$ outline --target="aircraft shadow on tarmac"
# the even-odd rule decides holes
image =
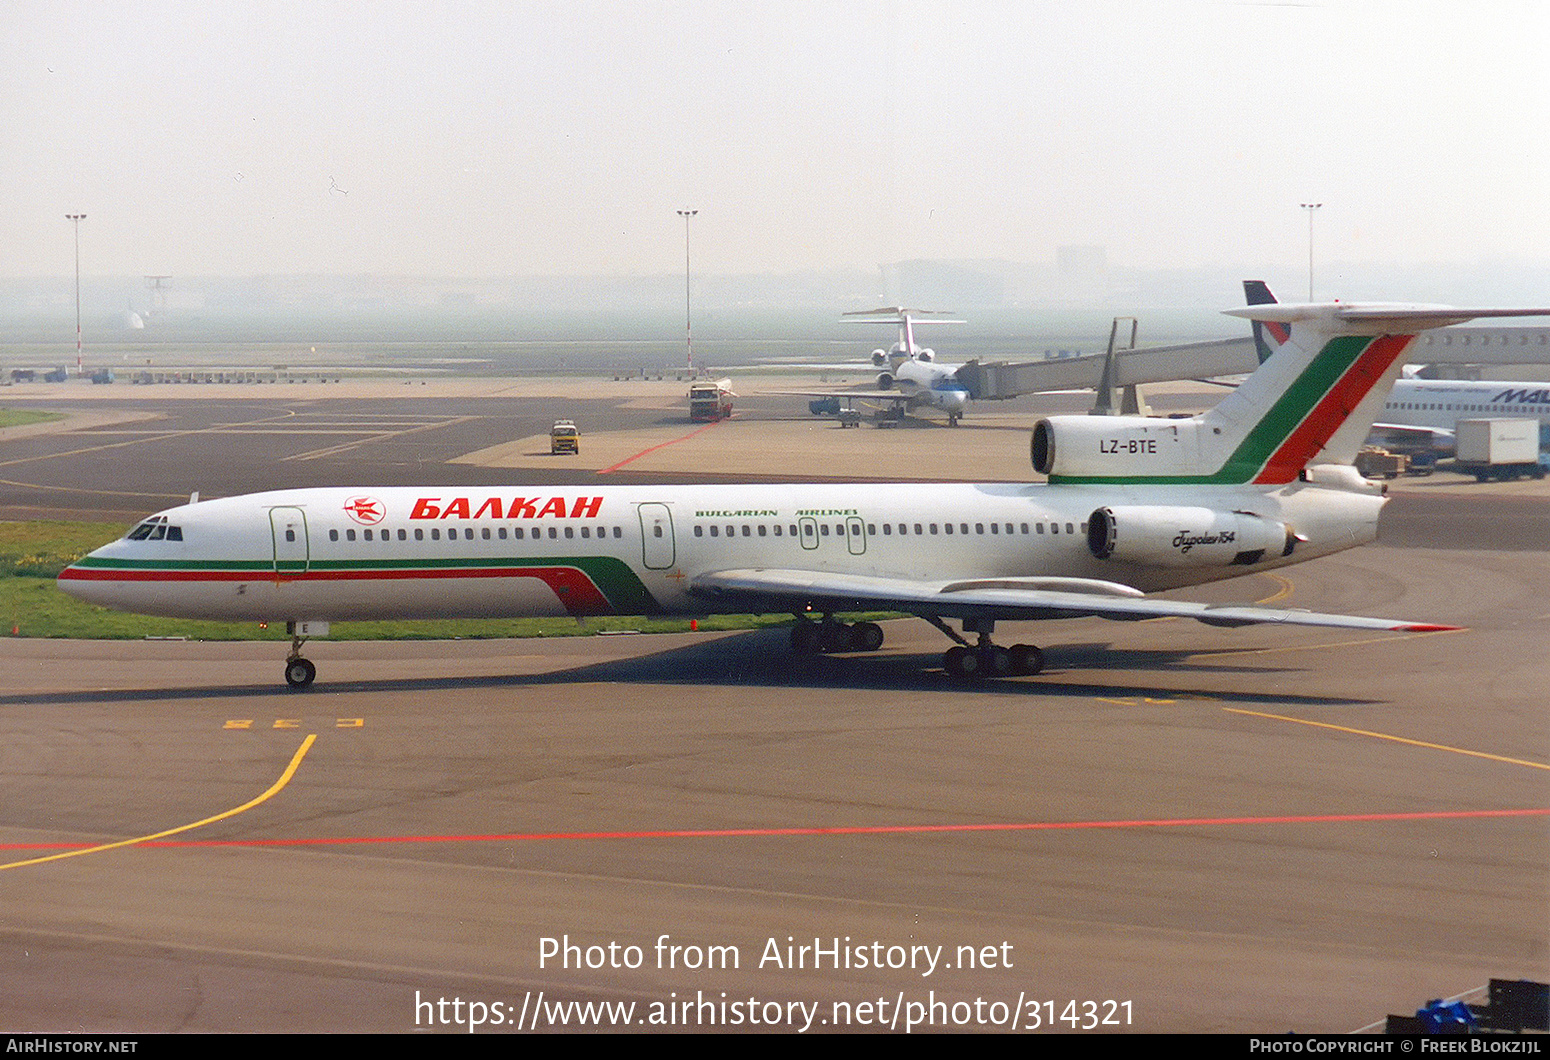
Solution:
[[[1038,677],[974,681],[951,678],[942,669],[939,652],[883,652],[873,655],[792,655],[783,627],[725,636],[649,654],[538,673],[463,677],[329,681],[326,677],[305,693],[294,693],[279,683],[152,689],[101,690],[0,696],[0,706],[155,702],[283,696],[299,705],[331,693],[428,692],[482,688],[495,689],[590,683],[678,685],[872,691],[1065,698],[1160,696],[1228,703],[1315,707],[1375,704],[1381,701],[1347,697],[1290,694],[1286,692],[1197,688],[1186,681],[1120,683],[1093,679],[1086,671],[1093,669],[1169,675],[1232,674],[1268,678],[1297,671],[1293,668],[1196,661],[1189,651],[1114,649],[1100,642],[1056,646],[1046,649],[1046,669]],[[325,675],[329,664],[325,654],[322,659]]]

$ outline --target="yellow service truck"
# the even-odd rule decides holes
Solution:
[[[551,430],[551,455],[568,454],[575,455],[579,454],[579,431],[571,420],[562,419],[555,422]]]

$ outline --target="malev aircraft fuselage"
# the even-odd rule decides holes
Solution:
[[[1487,417],[1533,419],[1543,424],[1550,423],[1550,383],[1502,381],[1459,381],[1400,379],[1395,382],[1378,420],[1377,427],[1424,428],[1440,432],[1451,438],[1458,420]]]

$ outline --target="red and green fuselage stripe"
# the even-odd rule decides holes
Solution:
[[[61,580],[159,582],[212,582],[271,581],[287,584],[385,580],[389,581],[485,578],[536,578],[550,587],[572,615],[626,614],[652,614],[662,609],[629,565],[614,557],[565,557],[487,560],[473,558],[443,559],[281,561],[222,561],[112,559],[88,556],[60,573]]]
[[[1202,484],[1206,485],[1279,484],[1290,482],[1332,437],[1349,415],[1372,390],[1409,345],[1413,335],[1388,335],[1379,337],[1343,336],[1331,339],[1253,427],[1218,469],[1210,474],[1114,476],[1052,475],[1049,481],[1070,484]]]

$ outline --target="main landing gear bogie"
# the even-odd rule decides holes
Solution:
[[[964,637],[953,630],[939,617],[926,615],[928,621],[957,643],[944,654],[943,666],[948,675],[956,678],[976,680],[1016,676],[1031,676],[1041,672],[1045,662],[1043,653],[1037,646],[1020,644],[1007,648],[994,644],[991,639],[995,623],[988,619],[963,619],[963,634],[976,633],[979,641],[972,646]]]
[[[1007,648],[991,644],[984,646],[955,645],[944,654],[943,668],[949,675],[957,678],[978,679],[1034,675],[1042,670],[1044,662],[1043,652],[1034,645],[1020,644]]]
[[[798,654],[822,654],[846,652],[871,652],[879,649],[885,639],[881,625],[871,622],[845,623],[825,617],[820,623],[801,618],[792,628],[791,636],[792,650]]]

